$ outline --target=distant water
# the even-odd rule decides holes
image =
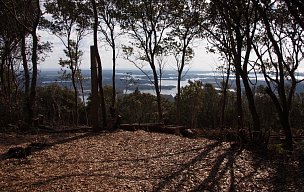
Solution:
[[[152,73],[143,74],[140,70],[116,70],[116,86],[118,91],[125,92],[127,86],[127,93],[133,92],[137,87],[139,91],[147,93],[155,94],[154,87],[149,78],[152,80]],[[187,85],[189,80],[193,81],[195,80],[211,84],[218,90],[223,79],[223,75],[217,71],[189,71],[184,74],[181,84],[183,86]],[[71,80],[62,79],[59,70],[44,70],[39,73],[38,85],[43,86],[49,85],[53,83],[57,83],[62,86],[72,88]],[[175,96],[177,91],[177,72],[172,70],[168,70],[163,73],[161,81],[161,94]],[[83,70],[82,73],[84,80],[83,79],[84,92],[89,95],[91,86],[91,77],[90,70]],[[258,85],[265,84],[262,74],[253,75],[255,74],[250,74],[249,76],[251,81],[253,85]],[[112,70],[103,70],[103,85],[112,85]],[[235,89],[234,75],[230,75],[230,83],[231,89]],[[298,86],[297,92],[301,92],[304,90],[303,84]],[[297,78],[304,78],[303,74]]]

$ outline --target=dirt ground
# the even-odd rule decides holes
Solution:
[[[304,180],[303,161],[291,157],[275,158],[270,155],[262,156],[241,148],[231,143],[212,140],[202,138],[190,139],[175,135],[137,131],[133,132],[123,131],[98,133],[85,132],[81,133],[41,133],[26,135],[11,133],[0,133],[0,152],[1,156],[0,163],[0,191],[126,191],[304,191]],[[25,147],[32,143],[47,143],[47,147],[35,150],[31,155],[21,159],[9,158],[5,155],[9,148],[18,146]]]

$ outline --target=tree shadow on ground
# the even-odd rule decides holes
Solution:
[[[253,185],[243,190],[251,189],[257,191],[262,191],[264,188],[255,185],[256,177],[262,169],[263,172],[267,168],[274,170],[270,175],[258,181],[258,185],[265,185],[270,186],[269,191],[301,191],[303,184],[303,174],[303,166],[301,171],[288,172],[291,170],[300,168],[290,163],[284,158],[277,162],[277,158],[268,159],[261,154],[250,153],[251,161],[245,165],[251,164],[252,168],[247,172],[242,170],[244,174],[241,178],[235,170],[241,169],[243,165],[238,163],[237,159],[244,150],[235,145],[230,144],[223,147],[223,143],[219,141],[215,141],[210,144],[193,148],[189,148],[169,153],[162,152],[153,156],[134,158],[128,156],[124,156],[114,159],[109,156],[96,161],[76,160],[78,164],[89,165],[94,163],[99,164],[98,167],[91,170],[83,169],[79,171],[74,169],[59,173],[33,181],[28,181],[17,184],[20,189],[30,187],[36,187],[48,185],[63,180],[67,180],[79,177],[92,178],[111,178],[115,180],[127,180],[128,182],[139,183],[142,181],[150,182],[154,187],[148,190],[157,191],[185,191],[185,184],[188,188],[187,191],[223,191],[221,181],[226,180],[224,191],[242,191],[240,184],[244,183]],[[170,167],[167,172],[158,170],[150,172],[155,174],[141,174],[120,172],[118,167],[130,165],[135,169],[139,169],[150,170],[145,168],[153,159],[160,163],[163,157],[179,157],[179,155],[188,155],[192,153],[192,158],[182,164],[177,164],[173,167]],[[57,145],[71,142],[88,137],[95,136],[99,133],[91,132],[76,135],[55,141],[49,144]],[[65,164],[73,165],[76,159],[63,159],[52,162],[47,161],[43,162],[48,166]],[[200,181],[196,181],[189,185],[189,177],[193,176],[197,178],[201,168],[206,169],[203,176]],[[205,161],[209,161],[209,164],[204,164]],[[101,166],[103,163],[110,165]],[[210,159],[210,154],[213,155]],[[291,178],[295,179],[292,182]],[[115,170],[112,172],[108,170]]]
[[[190,192],[198,192],[206,190],[209,191],[223,191],[217,187],[221,185],[219,182],[223,176],[225,172],[229,172],[230,176],[229,181],[229,187],[226,191],[240,191],[244,190],[259,191],[303,191],[303,172],[286,155],[281,155],[281,157],[275,156],[274,157],[272,153],[268,154],[266,150],[261,153],[261,151],[256,152],[255,150],[251,151],[252,158],[251,163],[253,169],[248,172],[243,177],[235,179],[235,172],[237,168],[235,164],[236,163],[236,159],[240,154],[242,150],[235,148],[230,148],[224,153],[222,155],[218,156],[217,160],[209,173],[208,177],[195,188]],[[252,185],[246,189],[242,189],[238,184],[245,183]],[[268,176],[262,179],[258,179],[261,175],[266,174],[267,171]],[[224,161],[224,159],[228,159],[224,167],[219,167]]]
[[[235,156],[237,156],[239,152],[239,148],[228,148],[226,151],[217,157],[207,177],[200,183],[191,189],[192,192],[197,191],[197,192],[206,190],[207,191],[211,191],[219,184],[218,181],[224,176],[224,172],[230,170],[230,180],[231,182],[229,187],[229,191],[234,191],[234,176],[233,167]],[[219,146],[220,142],[218,142],[211,145],[207,146],[207,148],[199,154],[193,159],[187,163],[181,166],[179,170],[166,177],[166,178],[155,187],[153,191],[161,191],[169,187],[173,191],[182,191],[184,184],[188,178],[187,176],[181,174],[187,169],[191,175],[191,171],[189,171],[190,167],[194,166],[196,163],[200,163],[216,146]],[[174,189],[171,184],[176,177],[177,179],[180,175],[184,178],[176,184]],[[222,169],[221,166],[226,158],[227,160],[225,165]]]
[[[18,142],[19,144],[26,143],[30,143],[29,145],[24,148],[32,147],[31,148],[31,153],[34,153],[39,151],[46,150],[53,146],[70,142],[81,139],[98,135],[98,134],[102,134],[102,132],[95,132],[91,130],[93,129],[89,129],[85,132],[84,132],[79,135],[71,136],[72,137],[68,136],[67,137],[61,136],[60,139],[56,139],[56,140],[52,142],[42,143],[36,143],[31,141],[34,139],[21,140],[23,141]],[[10,158],[10,155],[9,157],[6,151],[5,153],[1,154],[0,155],[0,161]],[[49,133],[46,135],[51,136],[55,136],[56,138],[55,134],[59,134],[59,132],[55,132],[53,133]],[[15,142],[7,144],[7,146],[8,146],[12,145],[13,149],[16,144]],[[67,133],[69,132],[64,131],[63,133]],[[27,154],[30,155],[32,154]]]
[[[39,181],[22,183],[17,187],[23,188],[27,188],[33,186],[38,187],[47,185],[53,182],[57,182],[59,180],[64,180],[77,177],[87,177],[85,178],[94,177],[103,177],[121,180],[126,180],[134,182],[138,182],[146,180],[152,181],[151,180],[157,181],[165,175],[144,175],[128,174],[114,173],[110,173],[107,171],[117,168],[114,164],[113,166],[108,166],[100,168],[101,169],[86,170],[82,172],[77,172],[77,170],[73,170],[72,172],[68,173],[60,174],[47,178],[41,178]],[[193,164],[198,161],[205,156],[216,147],[220,145],[221,142],[215,142],[205,147],[198,147],[184,150],[169,154],[165,153],[150,157],[143,158],[125,159],[105,159],[101,161],[97,161],[92,162],[88,161],[76,161],[79,163],[87,165],[91,163],[97,163],[99,164],[115,162],[119,164],[120,166],[132,164],[135,168],[137,166],[133,164],[139,163],[140,160],[145,163],[151,160],[156,159],[160,159],[164,157],[169,157],[178,155],[183,154],[189,154],[187,153],[202,151],[199,155],[186,164],[183,165],[181,169],[177,171],[167,178],[168,181],[173,178],[179,174],[184,170],[189,168]],[[75,162],[64,159],[60,161],[52,162],[54,164],[72,164]],[[160,184],[166,185],[165,182]],[[46,162],[50,166],[50,162]],[[158,188],[161,189],[161,187]]]
[[[170,185],[173,181],[175,179],[181,175],[182,175],[185,170],[189,170],[191,166],[192,166],[198,162],[199,162],[208,155],[208,153],[215,149],[215,148],[221,144],[222,143],[218,141],[218,142],[213,143],[205,147],[203,151],[202,151],[195,157],[188,162],[180,166],[180,168],[176,171],[169,175],[168,175],[162,179],[162,181],[156,186],[155,186],[153,191],[155,192],[160,191]],[[171,190],[175,191],[177,190],[178,192],[178,189],[172,189]]]
[[[93,132],[93,129],[89,127],[84,127],[86,128],[73,128],[57,130],[49,128],[47,129],[33,129],[35,128],[25,131],[21,131],[1,132],[0,130],[0,145],[3,146],[12,146],[23,145],[21,144],[32,142],[35,138],[45,136],[51,136],[49,137],[55,136],[59,134],[83,133],[88,133]]]
[[[252,167],[253,169],[245,173],[244,177],[236,176],[236,158],[241,154],[243,149],[233,146],[226,149],[216,157],[212,163],[208,173],[201,182],[197,183],[186,191],[196,192],[203,191],[222,191],[221,187],[223,179],[227,181],[225,191],[239,191],[243,189],[238,185],[241,183],[250,183],[253,185],[246,189],[259,190],[257,191],[266,189],[270,191],[301,191],[302,187],[301,182],[295,177],[293,182],[291,179],[295,174],[291,176],[289,170],[296,169],[293,165],[288,164],[287,159],[279,161],[275,158],[270,160],[259,154],[252,153]],[[99,163],[114,161],[118,163],[121,166],[138,163],[139,161],[148,162],[152,159],[160,159],[163,157],[168,157],[183,154],[187,154],[190,152],[198,152],[191,160],[181,165],[177,166],[177,169],[168,174],[159,174],[146,176],[133,174],[112,173],[106,171],[109,169],[116,168],[109,166],[89,171],[89,170],[80,173],[76,171],[48,178],[42,179],[39,181],[25,184],[28,186],[37,186],[44,185],[64,179],[68,179],[76,177],[84,177],[88,178],[93,177],[99,177],[110,178],[120,180],[127,180],[131,182],[139,183],[146,180],[154,183],[153,191],[162,191],[166,190],[175,191],[183,191],[188,178],[186,174],[197,171],[196,169],[192,170],[197,164],[201,164],[205,159],[215,148],[220,147],[221,142],[214,142],[202,148],[200,147],[184,150],[169,154],[158,154],[160,155],[145,158],[123,159],[123,158],[114,160],[108,159],[98,162]],[[258,183],[252,183],[255,182],[254,178],[260,173],[258,172],[267,168],[275,170],[275,173],[264,179]],[[66,140],[65,142],[83,138],[84,137],[75,137],[72,139]],[[87,164],[91,162],[85,161],[81,163]],[[295,171],[297,175],[301,171]],[[265,189],[263,185],[267,186]],[[299,175],[298,177],[304,177]]]
[[[217,157],[217,159],[210,171],[208,176],[197,186],[193,189],[190,191],[194,192],[198,191],[196,192],[205,191],[203,190],[211,191],[219,185],[219,183],[218,183],[222,177],[223,177],[225,172],[229,172],[230,182],[228,191],[235,191],[235,180],[234,169],[233,164],[234,166],[236,156],[240,153],[240,149],[235,147],[229,147],[224,153]],[[222,169],[221,166],[224,162],[225,158],[228,161],[226,162],[224,167]]]
[[[14,133],[0,133],[0,145],[3,146],[12,146],[21,145],[25,143],[27,143],[31,141],[33,137],[33,135],[31,134],[25,136],[24,134]]]
[[[271,165],[275,172],[270,179],[271,182],[273,187],[274,191],[303,191],[304,183],[304,171],[302,166],[301,165],[302,161],[301,163],[302,158],[296,157],[296,159],[292,159],[295,157],[290,156],[286,156],[286,153],[285,155],[281,155],[275,158],[276,159],[271,159]]]

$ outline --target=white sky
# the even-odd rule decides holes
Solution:
[[[191,63],[191,70],[210,71],[215,69],[219,65],[221,61],[219,61],[218,56],[212,53],[207,53],[206,48],[206,43],[202,41],[194,44],[195,57],[193,59]],[[46,54],[48,55],[44,62],[41,62],[39,68],[43,70],[44,69],[60,69],[59,62],[59,58],[66,58],[63,51],[64,47],[62,43],[59,38],[44,31],[40,31],[39,34],[41,37],[41,41],[45,42],[48,41],[52,43],[52,52]],[[81,69],[90,69],[90,45],[92,45],[92,35],[88,35],[81,43],[80,49],[84,52],[82,59]],[[112,69],[112,54],[110,48],[104,47],[100,47],[100,51],[103,67],[105,69]],[[136,69],[134,65],[122,58],[121,54],[118,58],[117,69]],[[171,70],[175,70],[175,66],[173,61],[168,61],[168,65],[167,65],[166,69]],[[122,54],[122,51],[119,52]]]
[[[215,71],[218,66],[224,61],[219,60],[219,55],[212,53],[208,53],[206,48],[207,44],[206,41],[201,41],[193,43],[194,48],[195,56],[192,60],[190,70],[205,71]],[[65,55],[63,51],[64,47],[62,43],[59,38],[45,31],[40,31],[39,34],[41,37],[41,41],[45,42],[48,41],[52,43],[52,48],[53,52],[47,53],[47,57],[44,62],[40,62],[39,68],[42,70],[47,69],[51,69],[60,70],[59,59],[61,58],[66,59]],[[80,49],[84,52],[82,59],[81,69],[90,69],[90,47],[93,43],[92,42],[92,35],[88,35],[81,43]],[[99,50],[101,55],[103,69],[112,69],[112,54],[109,47],[101,46],[105,44],[105,43],[100,42]],[[120,49],[120,55],[117,60],[117,69],[137,69],[133,64],[126,60],[121,56],[122,52]],[[171,61],[168,59],[166,67],[167,70],[176,70],[175,64],[173,60]],[[297,72],[304,72],[304,61],[302,60],[300,65]],[[148,65],[146,69],[149,69]]]

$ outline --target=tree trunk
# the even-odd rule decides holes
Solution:
[[[31,86],[30,93],[29,101],[28,118],[28,122],[31,126],[33,121],[34,116],[35,106],[36,88],[36,86],[38,70],[37,66],[38,64],[37,60],[38,60],[37,52],[38,44],[38,40],[36,32],[36,30],[32,32],[33,46],[32,51],[32,72]]]
[[[242,93],[240,80],[240,76],[238,72],[236,72],[236,80],[237,96],[237,114],[238,130],[243,129],[243,116],[242,99]]]
[[[7,90],[7,97],[9,101],[10,103],[11,101],[11,93],[12,95],[11,81],[10,66],[11,55],[7,58],[6,65],[6,74]]]
[[[36,9],[36,14],[37,14],[35,18],[32,31],[30,31],[30,32],[32,36],[32,61],[32,74],[31,85],[29,103],[29,109],[28,122],[31,126],[33,121],[34,116],[35,108],[36,88],[38,71],[38,54],[37,56],[38,48],[38,41],[37,30],[36,32],[40,19],[41,15],[40,2],[41,1],[37,0],[35,2],[37,10]]]
[[[99,111],[99,107],[98,88],[98,82],[97,73],[96,58],[95,54],[96,54],[95,46],[91,46],[90,48],[91,56],[91,96],[92,98],[91,103],[92,101],[91,110],[91,120],[92,126],[94,130],[98,130],[99,128],[99,115],[98,117]]]
[[[25,36],[22,36],[22,45],[21,50],[22,58],[23,64],[22,62],[24,72],[25,84],[25,94],[27,98],[29,96],[30,88],[30,75],[28,65],[26,54],[26,45]]]
[[[12,76],[12,84],[14,85],[13,92],[14,90],[14,95],[12,95],[13,97],[13,102],[16,102],[19,89],[18,90],[18,86],[16,74],[14,68],[14,64],[12,60],[10,63],[10,68]]]
[[[290,123],[289,112],[283,110],[281,116],[280,120],[285,134],[285,141],[283,145],[284,148],[291,151],[293,150],[293,141],[291,129]]]
[[[285,133],[286,139],[285,143],[285,147],[290,150],[292,150],[293,149],[292,138],[291,128],[289,120],[290,120],[290,108],[291,102],[295,87],[295,78],[292,78],[292,85],[290,95],[288,101],[287,100],[286,95],[285,78],[284,55],[282,52],[280,45],[283,42],[279,41],[279,42],[275,39],[273,34],[272,31],[271,23],[269,20],[268,16],[263,8],[259,3],[258,1],[254,1],[254,2],[258,9],[265,25],[266,33],[267,31],[267,36],[272,44],[272,48],[277,57],[277,68],[278,66],[277,77],[278,94],[279,100],[273,91],[272,92],[271,87],[268,82],[268,93],[272,99],[277,109],[282,127]],[[263,71],[264,75],[265,76],[266,76],[265,71]]]
[[[223,87],[222,100],[222,106],[221,110],[220,125],[222,130],[224,129],[225,117],[225,112],[227,97],[227,91],[228,85],[230,74],[230,63],[227,71],[227,76],[224,83]],[[240,108],[242,108],[241,106]]]
[[[7,56],[10,54],[5,52],[9,52],[8,48],[5,48],[4,54],[2,58],[2,61],[0,69],[1,77],[1,82],[0,86],[1,90],[1,93],[4,97],[6,102],[8,103],[10,99],[10,90],[9,86],[10,82],[9,75],[9,56]]]
[[[4,70],[5,60],[5,56],[6,58],[5,54],[1,56],[4,56],[1,58],[0,73],[0,86],[2,87],[0,87],[3,93],[2,94],[6,95],[6,90],[4,82],[5,83],[4,73],[5,74]]]
[[[177,93],[176,108],[176,121],[178,126],[180,123],[180,118],[181,114],[180,103],[181,97],[180,99],[181,95],[181,79],[182,71],[180,70],[178,70],[177,88]]]
[[[78,126],[79,113],[78,112],[78,93],[77,86],[75,78],[75,74],[76,72],[74,68],[72,58],[71,59],[71,64],[70,68],[72,72],[72,84],[74,92],[74,96],[75,108],[75,116],[76,118],[74,122],[76,122],[76,126]]]
[[[111,106],[113,111],[111,115],[113,119],[114,117],[115,119],[116,109],[115,105],[116,103],[116,83],[115,79],[116,73],[116,53],[115,42],[114,38],[113,33],[111,33],[112,49],[112,58],[113,62],[112,77],[112,101]]]
[[[155,84],[157,99],[158,115],[158,121],[159,123],[163,123],[162,107],[161,102],[161,96],[158,84],[156,86]]]
[[[97,43],[98,36],[97,32],[98,26],[98,17],[96,4],[95,0],[91,0],[93,6],[94,18],[94,24],[93,28],[94,34],[94,44],[96,56],[96,58],[98,66],[98,81],[100,96],[101,109],[103,122],[103,128],[106,128],[107,125],[106,110],[105,104],[103,87],[102,80],[102,67],[101,60],[98,49],[98,41]]]
[[[263,141],[262,140],[263,134],[261,131],[260,123],[260,119],[256,109],[254,98],[254,95],[248,81],[248,76],[242,74],[243,83],[245,88],[245,91],[248,103],[249,111],[250,111],[253,123],[253,129],[252,138],[254,143],[255,141],[255,144],[262,145],[263,145]]]
[[[156,93],[157,100],[158,116],[158,121],[159,123],[163,123],[162,108],[161,101],[161,97],[160,90],[158,82],[158,77],[155,67],[151,65],[151,68],[153,72],[154,81],[154,85]]]
[[[179,126],[180,122],[180,118],[181,114],[180,103],[181,89],[181,85],[182,73],[184,69],[186,56],[186,51],[189,44],[189,43],[186,42],[186,37],[188,33],[189,29],[188,27],[186,33],[183,37],[183,47],[181,63],[180,67],[178,69],[177,92],[177,123]]]

